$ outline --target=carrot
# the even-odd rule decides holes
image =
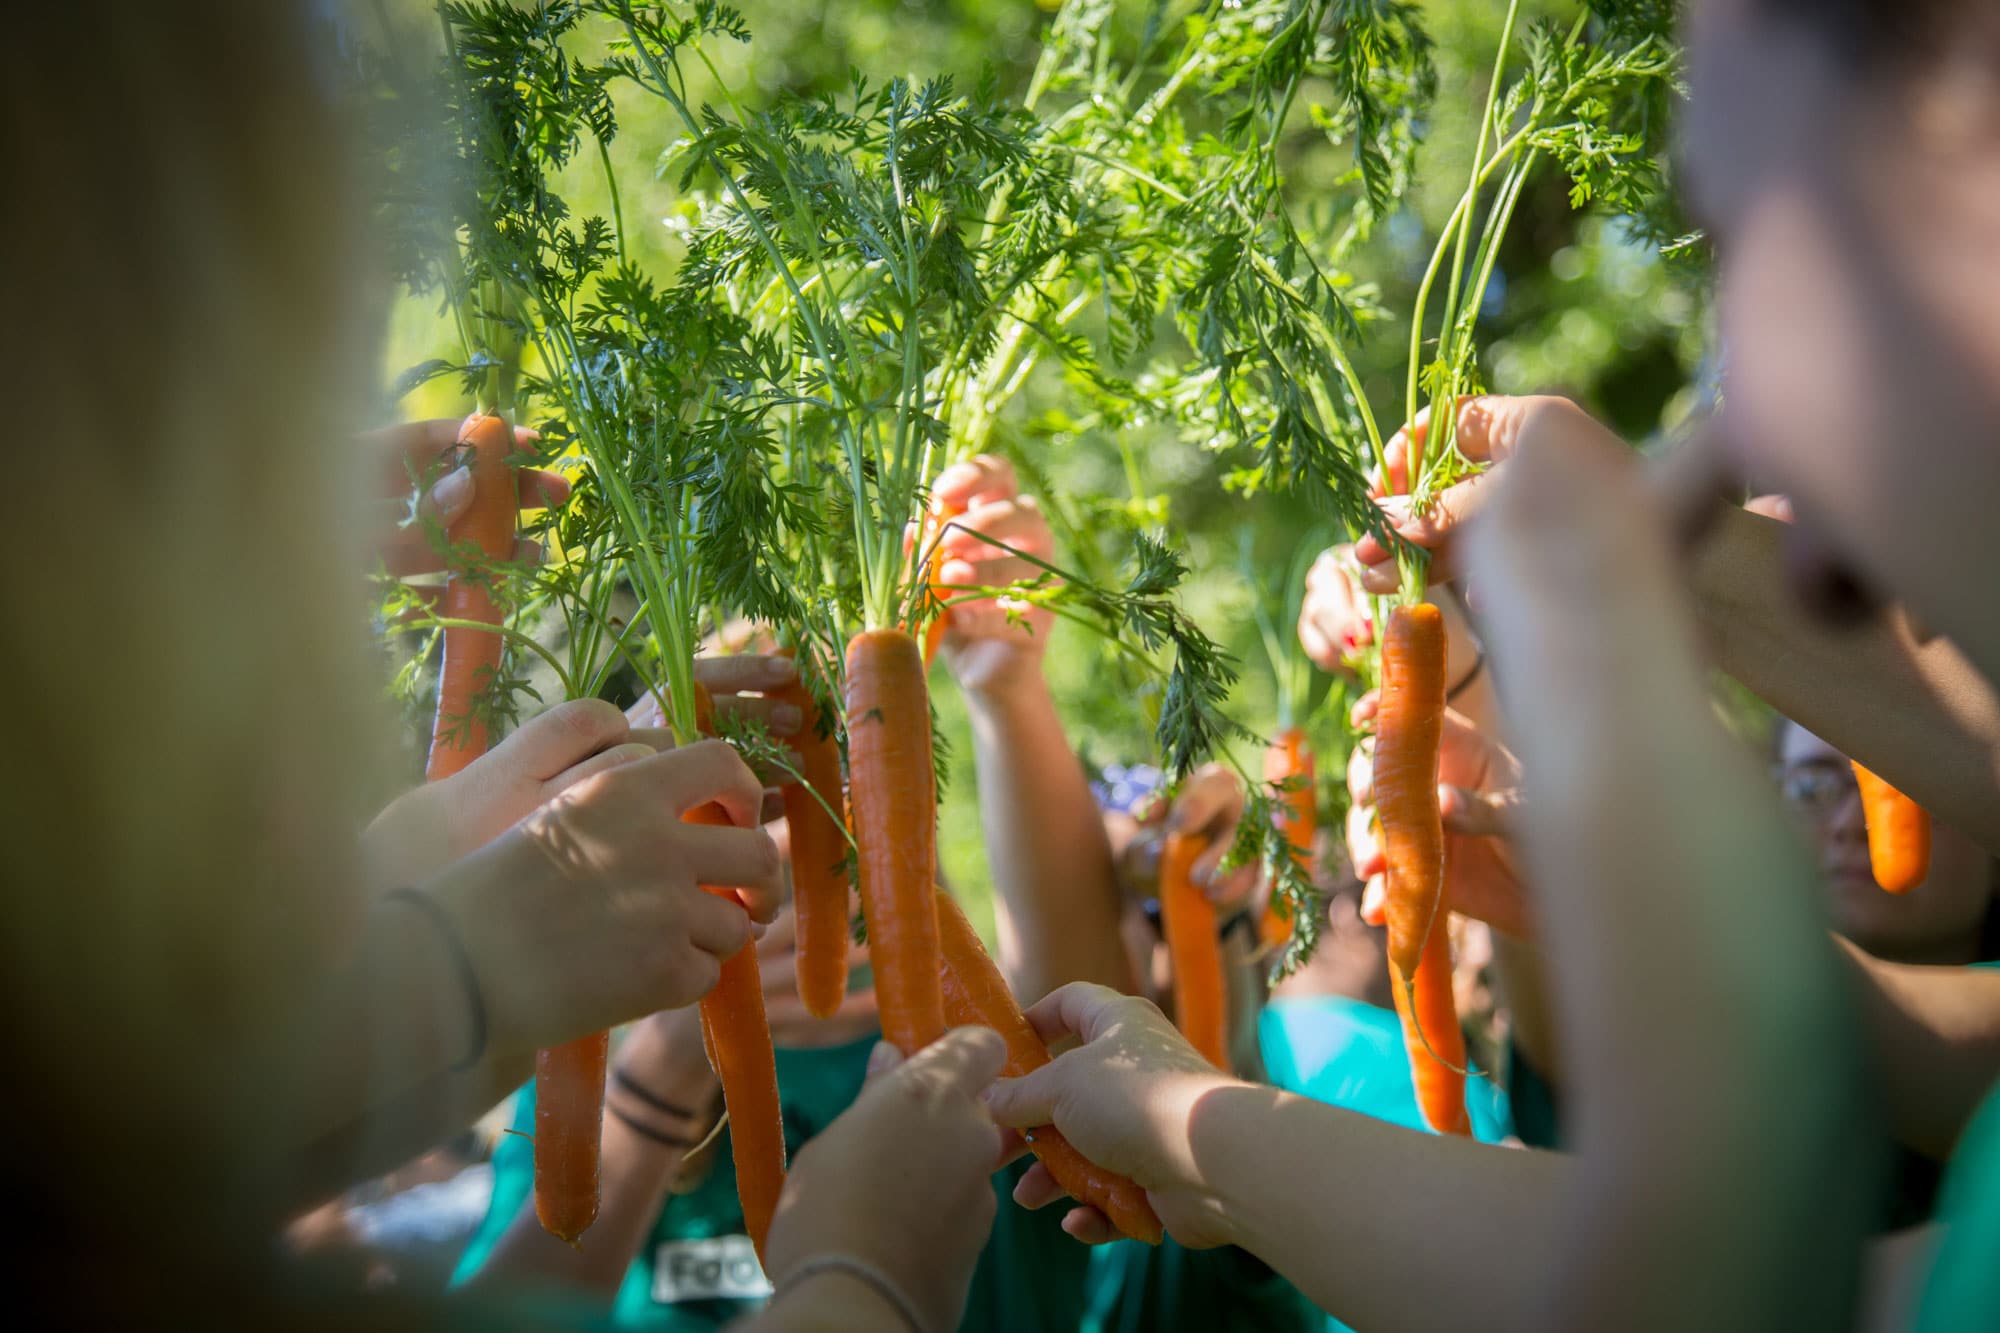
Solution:
[[[1315,792],[1316,772],[1313,752],[1303,730],[1294,726],[1282,729],[1265,752],[1264,781],[1287,783],[1283,794],[1282,825],[1288,844],[1309,865],[1318,829]],[[1258,929],[1262,945],[1272,947],[1284,944],[1293,932],[1288,907],[1274,895],[1267,905]]]
[[[924,577],[931,599],[944,601],[947,590],[941,583],[940,575],[944,561],[941,553],[935,549],[935,544],[940,543],[949,524],[966,512],[962,506],[944,505],[933,510],[931,527],[935,530],[927,535],[934,547],[925,563]],[[951,618],[951,609],[945,606],[926,628],[923,649],[923,662],[927,668],[934,658]]]
[[[464,628],[446,628],[427,778],[434,781],[459,772],[488,748],[491,739],[475,705],[500,670],[503,642],[501,634]],[[502,416],[474,412],[461,425],[457,445],[467,451],[475,491],[472,506],[455,531],[458,543],[475,542],[484,560],[505,560],[513,555],[519,499],[507,460],[515,448],[513,428]],[[437,614],[444,618],[500,625],[505,615],[485,579],[458,567],[454,557]]]
[[[534,1139],[534,1192],[537,1217],[545,1230],[576,1248],[582,1234],[595,1222],[599,1211],[601,1134],[609,1033],[601,1032],[537,1052],[535,1075],[536,1101],[536,1131]]]
[[[1891,893],[1906,893],[1927,878],[1930,858],[1931,822],[1928,812],[1858,762],[1851,765],[1860,790],[1869,843],[1872,868],[1878,885]]]
[[[1046,1045],[1024,1015],[1001,974],[957,903],[940,888],[936,892],[941,949],[940,979],[948,1021],[954,1025],[983,1025],[997,1030],[1006,1041],[1008,1053],[1004,1076],[1019,1077],[1050,1062]],[[1051,1125],[1029,1131],[1030,1147],[1060,1187],[1073,1198],[1100,1211],[1127,1236],[1158,1245],[1164,1228],[1142,1189],[1126,1177],[1100,1169],[1086,1159]]]
[[[1455,1003],[1449,933],[1441,919],[1428,935],[1414,979],[1398,971],[1392,989],[1403,1028],[1419,1108],[1426,1123],[1439,1133],[1469,1135],[1471,1131],[1464,1100],[1466,1051]]]
[[[1177,833],[1168,835],[1161,856],[1159,892],[1163,928],[1172,966],[1176,1025],[1194,1048],[1220,1069],[1229,1069],[1226,1036],[1226,994],[1214,903],[1189,879],[1192,866],[1207,847],[1206,840],[1194,834]]]
[[[862,902],[884,1036],[908,1056],[937,1038],[945,1028],[938,972],[938,927],[934,888],[936,872],[935,786],[929,702],[921,649],[913,637],[899,628],[858,633],[847,646],[845,702],[850,773],[850,806],[858,857]]]
[[[1404,979],[1416,974],[1442,900],[1444,841],[1437,791],[1439,752],[1445,703],[1446,637],[1441,613],[1435,606],[1419,603],[1392,610],[1381,647],[1381,684],[1372,785],[1387,862],[1386,914],[1389,959]]]
[[[810,692],[797,682],[775,693],[775,698],[798,707],[805,717],[797,746],[804,782],[788,784],[781,789],[790,836],[794,905],[798,939],[796,977],[798,993],[808,1012],[821,1019],[832,1015],[843,1001],[847,986],[850,896],[846,832],[836,813],[844,809],[839,748],[835,738],[821,732],[822,718]]]
[[[748,941],[724,963],[716,986],[699,1003],[712,1063],[722,1086],[739,1197],[747,1232],[761,1261],[785,1175],[785,1145],[772,1039],[764,1006],[763,989],[754,941]],[[695,824],[726,825],[731,821],[721,807],[711,804],[690,811],[683,819]],[[734,890],[704,885],[710,893],[737,901]]]
[[[776,1079],[774,1049],[765,1008],[754,939],[724,961],[716,986],[699,1002],[705,1048],[723,1089],[738,1193],[747,1231],[761,1262],[786,1170],[781,1104]],[[713,700],[705,687],[695,681],[694,712],[698,731],[713,734]],[[732,821],[721,807],[712,803],[690,811],[682,818],[689,823],[724,827]],[[732,888],[703,886],[710,894],[741,902]]]

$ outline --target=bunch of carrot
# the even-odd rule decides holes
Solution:
[[[1227,1047],[1227,996],[1214,903],[1192,879],[1192,867],[1208,847],[1207,840],[1198,834],[1179,832],[1168,834],[1161,853],[1159,888],[1162,928],[1171,964],[1176,1025],[1191,1045],[1217,1068],[1230,1068]]]
[[[1265,754],[1263,775],[1265,782],[1282,785],[1281,821],[1286,841],[1295,856],[1310,864],[1317,832],[1316,769],[1314,753],[1303,728],[1287,725],[1274,737]],[[1259,924],[1259,942],[1266,950],[1282,946],[1290,937],[1294,928],[1284,904],[1273,894]]]

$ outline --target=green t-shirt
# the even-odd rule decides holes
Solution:
[[[691,1193],[669,1197],[642,1252],[634,1259],[613,1303],[609,1321],[618,1328],[653,1333],[709,1333],[760,1307],[770,1290],[745,1233],[725,1128],[710,1175]],[[974,1275],[961,1333],[1074,1333],[1081,1319],[1089,1251],[1060,1230],[1060,1207],[1030,1213],[1013,1205],[1009,1194],[1024,1164],[995,1176],[1000,1212]],[[874,1036],[830,1049],[777,1049],[776,1062],[788,1156],[796,1153],[859,1097]],[[494,1152],[494,1192],[486,1217],[459,1262],[454,1281],[463,1281],[484,1265],[501,1235],[531,1196],[533,1149],[529,1139],[510,1133]],[[525,1132],[533,1128],[534,1098],[532,1084],[517,1096],[514,1127]]]
[[[1327,1318],[1290,1283],[1248,1252],[1232,1247],[1190,1251],[1169,1238],[1156,1248],[1131,1239],[1096,1248],[1091,1255],[1087,1307],[1077,1333],[1153,1333],[1157,1330],[1229,1330],[1233,1333],[1320,1333]]]
[[[1916,1333],[1954,1333],[1958,1330],[2000,1328],[2000,1086],[1993,1088],[1966,1129],[1949,1164],[1938,1216],[1944,1225],[1941,1240],[1924,1287],[1915,1325]]]

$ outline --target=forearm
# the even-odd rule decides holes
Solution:
[[[1908,966],[1875,960],[1843,940],[1839,945],[1853,972],[1859,992],[1867,1044],[1895,1138],[1909,1147],[1939,1160],[1949,1156],[1963,1128],[2000,1075],[2000,972],[1972,968]]]
[[[1243,1086],[1209,1093],[1198,1103],[1189,1123],[1190,1146],[1200,1175],[1220,1193],[1216,1203],[1231,1239],[1281,1273],[1324,1310],[1355,1327],[1376,1330],[1531,1327],[1536,1313],[1535,1295],[1565,1240],[1555,1222],[1560,1191],[1576,1164],[1556,1154],[1502,1148],[1411,1130],[1269,1088]]]
[[[1691,579],[1702,628],[1720,667],[1790,718],[1845,753],[1855,756],[1948,824],[2000,855],[2000,703],[1993,686],[1946,640],[1917,645],[1895,615],[1852,629],[1827,628],[1801,609],[1784,576],[1780,545],[1784,524],[1732,508],[1721,514],[1696,555]]]
[[[313,1206],[357,1182],[384,1174],[465,1128],[501,1100],[531,1073],[531,1061],[524,1055],[486,1061],[472,1071],[438,1073],[399,1096],[300,1147],[288,1165],[292,1180],[287,1195],[298,1209]]]
[[[1022,1004],[1030,1004],[1066,981],[1087,980],[1130,992],[1134,985],[1119,934],[1120,895],[1109,842],[1078,758],[1070,746],[1046,684],[1037,672],[998,689],[967,692],[979,782],[982,824],[997,893],[999,961]]]

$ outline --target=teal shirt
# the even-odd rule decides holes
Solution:
[[[1342,996],[1273,999],[1258,1018],[1260,1047],[1270,1083],[1296,1094],[1411,1128],[1424,1129],[1399,1018],[1393,1011]],[[1498,1142],[1513,1133],[1508,1099],[1489,1077],[1467,1078],[1466,1101],[1474,1136],[1484,1142]]]
[[[2000,1328],[2000,1086],[1995,1086],[1962,1136],[1950,1164],[1938,1215],[1943,1225],[1942,1237],[1923,1291],[1915,1325],[1917,1333],[1954,1333],[1958,1330]]]
[[[608,1317],[613,1328],[654,1333],[709,1333],[760,1307],[769,1290],[746,1239],[725,1128],[710,1175],[691,1193],[669,1197],[644,1248],[629,1267]],[[1012,1205],[1010,1193],[1024,1163],[993,1178],[1000,1205],[995,1227],[974,1274],[961,1333],[1074,1333],[1081,1318],[1089,1251],[1060,1231],[1061,1208],[1029,1212]],[[834,1048],[776,1050],[776,1061],[788,1157],[795,1154],[859,1097],[874,1036]],[[460,1260],[453,1281],[462,1282],[480,1269],[532,1193],[532,1143],[520,1134],[508,1134],[494,1153],[494,1193],[487,1215]],[[513,1128],[526,1133],[533,1130],[534,1096],[531,1084],[518,1095]]]

